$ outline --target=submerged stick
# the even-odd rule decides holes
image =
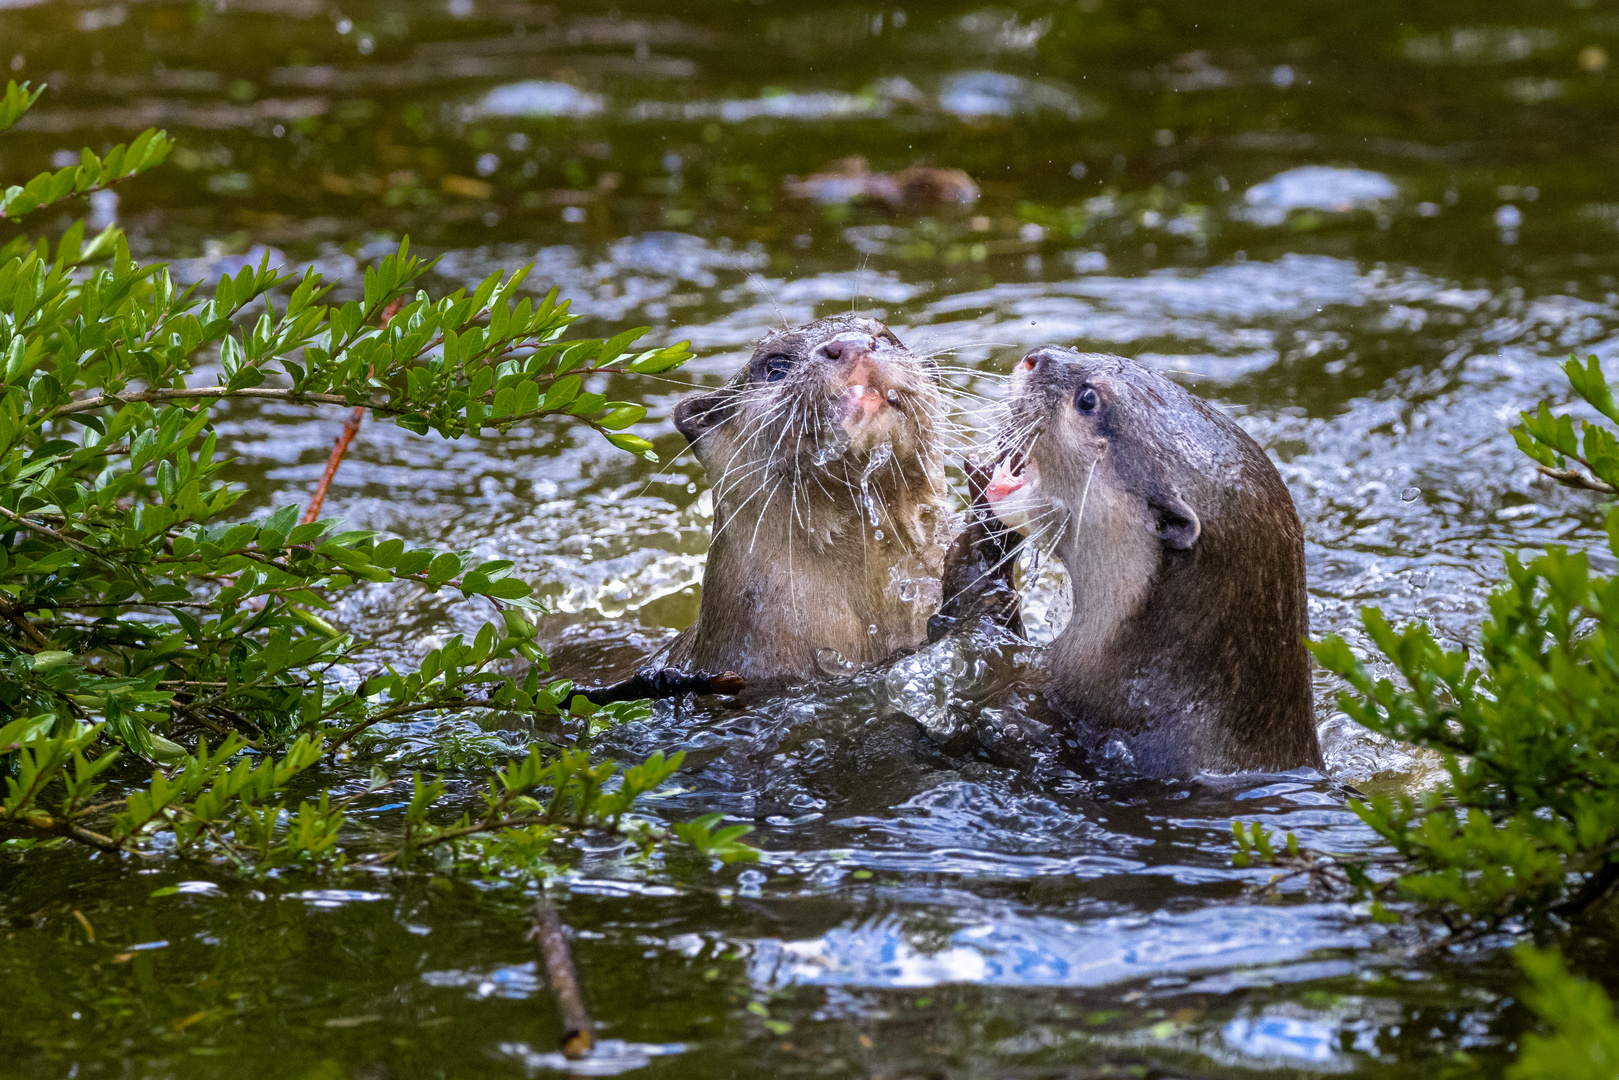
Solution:
[[[558,1006],[563,1023],[561,1051],[566,1059],[577,1060],[588,1056],[594,1045],[594,1024],[586,1010],[578,977],[572,959],[566,929],[542,893],[537,900],[534,921],[528,937],[534,942]]]
[[[358,405],[353,407],[338,436],[306,511],[300,520],[300,524],[310,524],[317,521],[328,491],[347,450],[357,434],[366,412],[366,406]],[[403,297],[396,299],[386,306],[380,316],[380,326],[385,328],[390,320],[403,306]]]

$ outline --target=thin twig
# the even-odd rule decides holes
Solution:
[[[0,599],[0,615],[9,621],[20,631],[39,649],[51,649],[51,643],[33,623],[27,619],[21,608],[6,601]]]
[[[534,942],[557,1002],[563,1023],[561,1050],[566,1059],[577,1060],[588,1056],[594,1045],[594,1024],[586,1010],[579,980],[572,959],[566,929],[542,893],[536,903],[535,917],[528,938]]]
[[[330,486],[349,446],[357,435],[366,413],[365,405],[355,405],[334,445],[323,472],[300,524],[311,524],[317,521]],[[385,329],[390,321],[404,305],[404,296],[393,299],[382,311],[379,318],[379,328]]]
[[[352,399],[339,394],[309,393],[290,389],[258,388],[229,389],[223,386],[192,388],[177,388],[104,394],[72,402],[55,411],[52,418],[101,408],[109,405],[136,402],[156,402],[205,398],[262,398],[289,401],[296,404],[322,404],[353,405]],[[383,402],[365,402],[363,406],[371,410],[391,414],[404,413],[412,410],[395,408]]]
[[[90,550],[79,542],[63,534],[56,530],[29,520],[1,506],[0,514],[31,530],[70,546],[85,551]]]
[[[120,843],[107,836],[82,827],[69,820],[53,816],[42,811],[32,810],[14,819],[0,807],[0,820],[6,820],[41,831],[67,836],[80,842],[110,852],[121,852],[129,850]],[[136,850],[134,854],[143,854]]]
[[[1537,464],[1538,471],[1552,479],[1566,486],[1592,491],[1607,495],[1619,494],[1619,489],[1597,478],[1573,469],[1559,469]]]
[[[330,486],[349,446],[357,435],[366,413],[365,406],[355,406],[352,410],[336,440],[323,472],[300,523],[306,525],[317,521]]]

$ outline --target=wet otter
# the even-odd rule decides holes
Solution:
[[[1264,451],[1233,421],[1167,378],[1118,357],[1047,347],[1027,353],[1011,377],[1009,424],[1001,443],[1015,451],[990,484],[986,495],[1004,522],[1050,539],[1072,579],[1073,615],[1044,657],[1049,703],[1083,742],[1121,740],[1141,772],[1163,775],[1323,765],[1313,719],[1302,528],[1285,484]]]
[[[928,617],[937,609],[939,576],[948,527],[943,457],[946,406],[933,364],[912,354],[882,322],[850,316],[771,333],[758,343],[748,363],[723,388],[682,399],[673,417],[713,482],[714,526],[697,621],[674,640],[667,662],[685,670],[735,671],[753,684],[808,676],[829,666],[876,661],[925,640]]]

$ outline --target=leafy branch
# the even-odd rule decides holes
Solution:
[[[437,712],[483,709],[560,717],[583,738],[646,712],[640,703],[592,706],[565,681],[548,681],[534,618],[544,610],[513,562],[425,548],[326,519],[303,523],[295,505],[245,519],[232,511],[246,489],[220,479],[232,450],[215,425],[222,406],[256,400],[303,407],[356,406],[417,433],[460,439],[531,422],[593,430],[615,448],[655,460],[651,442],[632,431],[647,409],[608,392],[681,366],[691,355],[684,344],[636,350],[644,328],[597,340],[570,336],[575,317],[558,295],[519,295],[529,268],[491,274],[474,288],[434,297],[420,286],[432,264],[411,253],[408,240],[365,271],[357,299],[330,301],[334,286],[312,270],[289,274],[263,260],[207,286],[179,287],[166,264],[137,262],[116,227],[87,240],[82,220],[51,242],[18,235],[0,245],[0,778],[0,833],[7,848],[69,841],[143,857],[167,851],[261,869],[292,863],[333,864],[349,858],[344,811],[360,795],[334,796],[311,782],[315,765],[362,756],[391,723]],[[518,866],[560,836],[585,830],[621,831],[643,844],[675,839],[630,815],[631,803],[667,781],[680,760],[659,755],[627,768],[572,747],[494,771],[483,812],[442,824],[444,784],[417,778],[415,800],[399,820],[403,845],[364,857],[406,863],[430,848],[477,856],[487,866]],[[489,608],[495,617],[429,651],[413,671],[378,662],[366,642],[329,620],[336,601],[351,590],[404,583]],[[149,131],[125,146],[4,190],[0,216],[9,219],[137,177],[162,162],[172,143]],[[691,832],[692,842],[719,859],[748,856],[734,829]],[[17,123],[41,91],[9,82],[0,98],[0,131]]]

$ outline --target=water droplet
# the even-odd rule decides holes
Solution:
[[[874,636],[878,633],[878,627],[874,624],[868,625],[868,634]]]
[[[890,388],[886,394],[886,399],[891,403],[897,403],[898,399],[898,395],[897,390]]]
[[[687,493],[696,493],[697,489],[695,482],[689,482],[686,486]]]
[[[875,530],[875,539],[879,541],[885,539],[885,535],[882,529],[880,528]]]
[[[1408,503],[1414,501],[1421,496],[1421,489],[1417,487],[1413,486],[1404,489],[1401,493],[1401,500]]]
[[[872,449],[865,468],[860,479],[860,487],[862,495],[862,502],[867,512],[871,526],[880,525],[880,518],[878,504],[870,489],[870,478],[876,470],[889,462],[893,456],[893,449],[891,443],[883,443]]]
[[[854,665],[836,650],[828,647],[824,647],[816,651],[816,662],[817,666],[823,674],[832,675],[846,674],[854,669]]]
[[[828,446],[821,446],[817,441],[817,448],[811,458],[817,466],[824,466],[831,462],[842,458],[850,446],[850,440],[846,431],[839,425],[834,425],[829,433],[832,441]]]

